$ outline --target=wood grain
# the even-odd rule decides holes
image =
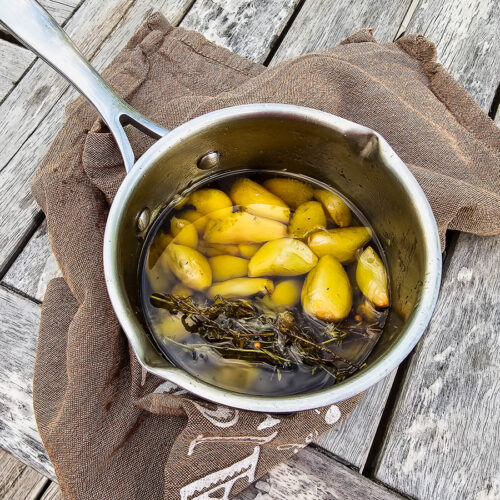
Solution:
[[[34,470],[28,467],[12,456],[4,451],[0,449],[0,497],[4,500],[33,500],[37,499],[49,480]]]
[[[67,82],[45,63],[38,59],[30,70],[9,95],[0,107],[0,142],[3,146],[0,152],[0,166],[3,167],[9,161],[54,105],[68,87]],[[86,57],[91,57],[123,16],[133,0],[109,0],[105,2],[98,0],[87,0],[71,19],[66,26],[65,30]]]
[[[446,0],[438,2],[430,2],[426,0],[421,0],[412,17],[407,28],[408,33],[422,33],[436,44],[438,55],[438,59],[445,67],[473,96],[485,112],[489,111],[496,89],[500,80],[500,38],[497,33],[500,25],[500,10],[497,0]]]
[[[482,238],[461,233],[447,271],[436,310],[428,330],[413,356],[375,471],[375,478],[414,497],[427,499],[460,498],[491,499],[500,497],[500,456],[498,449],[500,430],[497,419],[500,412],[500,282],[498,272],[500,265],[500,236]]]
[[[57,262],[51,250],[46,223],[44,220],[28,243],[12,265],[1,282],[9,287],[22,292],[32,298],[41,302],[45,293],[46,286],[51,279],[61,275]]]
[[[34,417],[32,403],[32,383],[36,344],[36,339],[39,321],[40,306],[27,299],[19,296],[0,287],[0,309],[2,313],[2,320],[0,324],[0,447],[46,476],[54,477],[54,472],[38,433]]]
[[[300,0],[269,0],[265,2],[256,2],[252,0],[198,0],[182,22],[183,27],[201,32],[207,39],[256,62],[263,62],[266,58],[287,22],[292,15]]]
[[[50,14],[54,17],[59,24],[63,25],[82,1],[83,0],[38,0],[41,5],[46,8]],[[0,25],[0,32],[8,33],[1,25]]]
[[[34,54],[24,48],[4,40],[0,39],[0,61],[2,61],[0,68],[0,103],[17,82],[28,68],[35,58]]]
[[[412,0],[404,0],[395,2],[391,0],[383,0],[375,2],[368,0],[338,0],[333,3],[329,0],[306,0],[289,31],[271,61],[271,66],[283,60],[308,52],[322,50],[337,44],[361,28],[373,28],[375,37],[380,41],[391,41],[397,34],[406,12]]]
[[[374,386],[367,390],[363,400],[350,416],[339,424],[333,427],[319,438],[315,443],[346,462],[352,465],[362,472],[364,467],[388,397],[396,372],[392,373]]]
[[[265,476],[256,482],[237,497],[240,500],[250,500],[263,498],[270,500],[289,500],[290,498],[324,500],[358,500],[362,498],[373,500],[394,500],[403,498],[384,487],[372,482],[358,473],[315,450],[310,448],[302,450],[286,464],[282,463],[273,469]]]
[[[49,486],[44,493],[40,499],[41,500],[62,500],[62,497],[61,492],[59,486],[56,482],[51,482]]]
[[[36,226],[35,218],[40,210],[31,196],[30,187],[32,178],[55,136],[64,123],[66,105],[77,97],[77,92],[72,89],[46,65],[38,67],[36,73],[32,73],[39,61],[28,72],[0,108],[0,114],[4,105],[9,104],[12,108],[11,120],[18,123],[19,130],[15,132],[15,127],[11,123],[9,131],[0,132],[0,143],[7,145],[11,135],[19,142],[24,141],[21,147],[4,166],[0,161],[0,224],[2,228],[0,235],[0,275],[13,256],[18,252],[19,245]],[[117,11],[124,12],[126,8],[120,7],[121,0],[108,1],[92,22],[88,19],[101,4],[99,0],[88,0],[71,19],[69,24],[73,23],[79,14],[87,24],[87,31],[81,27],[83,34],[78,31],[80,39],[93,37],[91,31],[97,29],[103,31],[97,38],[102,39],[115,27],[110,37],[102,44],[97,53],[91,60],[98,71],[104,68],[144,22],[151,12],[157,10],[161,12],[174,24],[180,20],[191,4],[191,0],[136,0],[122,19],[115,22],[115,17],[119,15]],[[53,85],[39,104],[40,108],[50,108],[40,124],[32,127],[24,123],[32,120],[23,120],[32,110],[39,86],[39,81],[31,92],[28,87],[34,78],[41,78],[49,86]],[[15,94],[19,99],[18,103],[9,101]],[[63,93],[56,99],[54,88]],[[86,8],[90,4],[84,17],[82,11]],[[105,19],[107,13],[110,18],[108,23]],[[23,94],[19,89],[24,85]],[[87,41],[87,45],[96,46]],[[40,118],[37,111],[34,116]],[[1,157],[5,150],[0,150]],[[105,29],[99,26],[105,24]],[[52,78],[52,84],[47,83]]]

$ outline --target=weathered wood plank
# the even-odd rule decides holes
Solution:
[[[64,92],[68,86],[65,80],[41,60],[37,60],[33,66],[0,106],[0,142],[3,146],[0,152],[0,168],[3,168],[51,109]],[[87,0],[68,22],[65,30],[87,57],[92,56],[123,16],[133,0],[109,0],[103,3],[99,0]]]
[[[4,40],[0,39],[0,59],[1,63],[0,68],[0,102],[4,98],[21,77],[35,58],[34,54],[24,48]]]
[[[324,500],[358,500],[362,498],[368,498],[372,500],[394,500],[403,498],[384,487],[373,482],[356,472],[317,451],[311,448],[307,448],[302,450],[286,464],[281,464],[271,470],[268,474],[248,488],[236,498],[240,500],[252,500],[258,498],[263,498],[271,500],[289,500],[290,498]]]
[[[0,497],[4,500],[36,500],[49,480],[34,470],[22,463],[7,452],[0,450]]]
[[[362,472],[364,468],[377,428],[396,374],[395,370],[393,373],[385,378],[367,391],[362,401],[349,417],[321,436],[315,443],[346,462],[354,466]]]
[[[39,3],[47,9],[56,20],[59,24],[63,24],[71,15],[77,7],[81,4],[83,0],[39,0]],[[0,27],[0,32],[7,32],[1,25]]]
[[[328,48],[340,42],[361,28],[374,28],[375,37],[380,41],[391,41],[397,33],[412,0],[406,0],[395,2],[391,0],[384,0],[375,2],[368,0],[339,0],[333,3],[328,0],[306,0],[290,29],[271,61],[271,65],[306,52],[316,51]]]
[[[62,497],[60,489],[57,483],[55,482],[51,482],[51,483],[47,489],[42,496],[40,500],[62,500]]]
[[[412,358],[375,471],[375,477],[384,483],[417,498],[434,499],[451,498],[500,498],[500,456],[498,449],[500,430],[497,419],[500,412],[500,298],[500,281],[498,275],[500,264],[500,237],[479,237],[462,234],[452,255],[435,313],[428,330]]]
[[[39,322],[40,306],[27,299],[19,296],[0,287],[0,309],[2,313],[2,320],[0,324],[0,447],[46,476],[54,477],[54,472],[38,433],[34,417],[32,403],[32,383],[37,331]]]
[[[430,2],[426,0],[421,0],[407,27],[407,32],[415,32],[422,33],[436,44],[439,60],[454,77],[469,91],[483,109],[488,113],[500,78],[500,39],[498,35],[498,26],[500,26],[500,11],[497,0],[471,0],[465,2],[461,0],[447,0],[439,2]]]
[[[18,249],[19,245],[34,228],[34,218],[40,212],[31,196],[30,187],[32,177],[55,136],[64,123],[64,109],[78,94],[72,89],[44,63],[38,60],[0,107],[0,123],[3,106],[7,104],[11,107],[13,121],[21,121],[27,126],[21,126],[17,132],[13,124],[6,133],[0,132],[0,143],[8,145],[9,136],[13,135],[12,141],[24,142],[12,159],[5,165],[0,162],[0,225],[3,229],[0,233],[0,273]],[[80,27],[76,30],[78,38],[85,42],[86,54],[90,53],[90,46],[98,48],[96,43],[91,43],[87,38],[95,38],[101,41],[115,28],[92,59],[92,63],[100,70],[106,66],[142,24],[151,12],[157,10],[161,12],[174,24],[178,23],[191,4],[191,0],[136,0],[121,20],[115,19],[126,11],[126,6],[132,1],[112,0],[103,4],[98,0],[88,0],[71,19],[68,27],[79,20],[87,24],[87,28]],[[25,117],[33,113],[34,101],[48,112],[40,123],[28,126]],[[37,89],[44,88],[44,96],[38,99],[39,89],[33,95],[29,88],[24,88],[25,95],[20,90],[20,86],[29,87],[27,80],[34,84]],[[42,112],[37,111],[33,119],[40,121]],[[11,101],[14,94],[19,98],[19,102]],[[98,36],[93,35],[94,30],[101,31]],[[45,86],[40,87],[40,81],[45,82]],[[81,12],[89,5],[86,13]],[[94,14],[96,19],[89,19]],[[1,157],[5,150],[0,150]],[[42,79],[35,83],[36,78]],[[61,92],[58,98],[56,92]]]
[[[250,0],[198,0],[182,22],[182,27],[199,31],[208,39],[256,62],[263,62],[266,58],[279,35],[284,28],[300,0],[273,0],[265,2],[257,2]]]
[[[20,291],[32,298],[42,302],[47,283],[53,278],[61,275],[57,262],[51,250],[46,223],[44,220],[28,243],[9,269],[1,282],[9,287]]]

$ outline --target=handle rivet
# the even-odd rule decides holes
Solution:
[[[151,216],[151,212],[149,208],[145,207],[140,213],[137,218],[137,228],[139,232],[142,232],[147,229],[148,226],[150,221]]]
[[[200,157],[197,163],[198,168],[203,170],[207,170],[219,167],[220,163],[220,153],[215,151],[207,153]]]

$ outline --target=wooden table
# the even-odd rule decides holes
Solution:
[[[363,401],[351,417],[247,490],[241,498],[290,498],[398,498],[402,495],[423,499],[474,498],[480,500],[500,499],[500,341],[499,298],[500,238],[451,233],[449,239],[440,298],[432,322],[416,349],[397,371],[368,391]],[[500,123],[498,108],[500,97],[500,7],[495,0],[377,0],[59,0],[43,1],[99,71],[105,67],[152,11],[161,11],[173,24],[197,30],[211,40],[253,60],[270,65],[299,54],[332,46],[361,27],[373,27],[378,41],[393,41],[405,32],[421,32],[436,43],[440,61],[461,82],[490,116]],[[54,472],[38,435],[32,409],[32,378],[40,304],[48,280],[59,273],[51,252],[43,216],[30,193],[30,182],[50,144],[64,120],[64,108],[76,95],[63,79],[10,38],[0,32],[0,399],[0,446],[15,457],[3,452],[0,457],[0,498],[60,498]]]

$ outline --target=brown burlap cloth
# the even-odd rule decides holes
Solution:
[[[54,142],[34,182],[34,194],[46,215],[51,243],[64,276],[49,283],[43,305],[34,380],[34,406],[39,430],[57,474],[64,498],[99,499],[219,498],[237,493],[350,413],[361,397],[329,407],[288,416],[273,416],[243,411],[207,403],[152,375],[141,381],[141,368],[130,350],[111,307],[104,282],[102,260],[103,233],[110,203],[125,173],[112,138],[101,125],[95,110],[81,98],[67,108],[67,122]],[[308,106],[330,112],[378,130],[410,168],[428,196],[443,235],[446,227],[482,234],[494,234],[500,231],[500,131],[456,82],[436,63],[434,46],[421,36],[407,36],[395,43],[377,44],[369,30],[361,31],[330,51],[305,55],[267,69],[211,44],[199,34],[170,26],[160,15],[152,16],[105,71],[105,79],[136,108],[170,130],[192,117],[223,107],[252,102],[281,102]],[[136,153],[140,155],[153,141],[138,132],[131,132]]]

